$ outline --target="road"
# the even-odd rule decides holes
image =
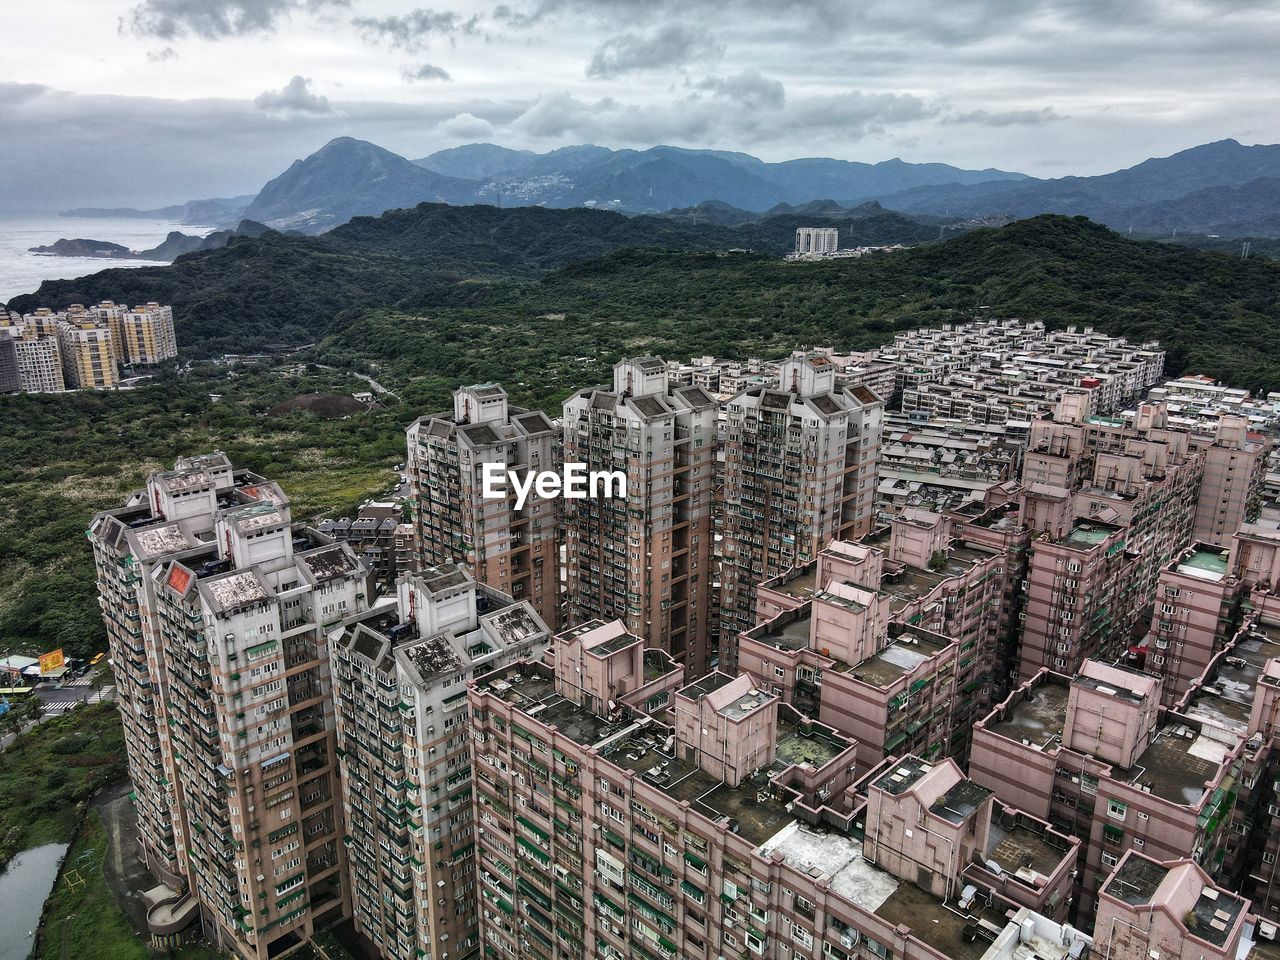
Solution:
[[[371,377],[360,373],[354,373],[354,376],[368,383],[375,392],[380,394],[384,394],[399,400],[399,396],[393,391],[387,388]]]

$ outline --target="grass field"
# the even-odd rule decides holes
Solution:
[[[102,703],[76,709],[62,717],[46,721],[18,739],[0,755],[0,864],[6,863],[16,852],[50,842],[70,843],[82,805],[101,788],[120,779],[126,770],[122,727],[114,704]]]
[[[155,955],[133,931],[118,904],[103,874],[103,863],[108,847],[106,834],[96,813],[90,813],[71,847],[63,874],[48,899],[44,938],[38,960],[151,960]],[[205,945],[190,945],[170,954],[176,960],[219,960],[225,955]]]

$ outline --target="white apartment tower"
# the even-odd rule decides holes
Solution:
[[[833,227],[801,227],[796,230],[795,255],[828,254],[836,252],[838,248],[838,229]]]

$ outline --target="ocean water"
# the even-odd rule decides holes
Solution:
[[[28,248],[39,245],[50,245],[60,238],[101,240],[121,244],[133,250],[150,249],[163,240],[170,231],[177,230],[190,235],[206,235],[215,228],[211,226],[183,225],[172,221],[122,218],[64,218],[53,215],[10,216],[0,215],[0,305],[17,295],[34,292],[44,280],[77,278],[108,268],[153,265],[152,261],[75,257],[57,257],[30,253]]]

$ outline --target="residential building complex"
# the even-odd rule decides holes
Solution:
[[[388,960],[414,960],[423,956],[476,957],[480,952],[471,796],[474,784],[466,689],[471,677],[525,658],[539,658],[551,640],[547,627],[526,600],[515,604],[511,598],[477,582],[458,566],[446,565],[413,573],[400,582],[398,595],[348,619],[329,641],[337,716],[337,741],[355,926]]]
[[[1024,432],[1007,424],[995,425],[910,417],[900,412],[885,413],[880,456],[876,502],[880,518],[889,520],[907,506],[942,511],[982,502],[991,487],[1018,479],[1030,424]]]
[[[0,342],[12,337],[18,376],[19,392],[60,392],[66,389],[112,389],[119,384],[122,365],[153,365],[177,355],[171,307],[152,303],[132,309],[106,301],[92,308],[74,303],[63,312],[41,307],[29,314],[0,314]],[[0,393],[13,392],[4,390],[4,372],[9,343],[0,343]]]
[[[802,717],[748,677],[714,672],[688,684],[681,669],[618,625],[600,623],[555,638],[555,668],[529,662],[480,677],[469,692],[475,743],[477,851],[483,937],[488,955],[530,958],[593,957],[702,960],[721,956],[880,957],[947,960],[1008,956],[1009,914],[1044,932],[1046,957],[1064,958],[1086,936],[1063,925],[1077,842],[1009,806],[967,778],[951,760],[933,764],[912,756],[867,770],[856,762],[854,746],[830,728]]]
[[[244,960],[279,956],[330,924],[349,921],[367,954],[402,960],[754,960],[1280,960],[1280,508],[1265,502],[1272,430],[1259,403],[1193,377],[1164,385],[1162,349],[1017,320],[905,333],[870,355],[801,349],[782,360],[632,357],[613,366],[611,383],[572,392],[559,420],[514,406],[497,383],[459,387],[452,408],[407,427],[412,524],[387,503],[311,527],[295,522],[284,491],[216,454],[181,459],[89,529],[117,680],[144,861],[169,889],[148,920],[157,937],[195,923]],[[11,320],[5,335],[19,386],[52,374],[24,374],[22,343],[48,344],[60,374],[81,330],[108,333],[92,345],[128,343],[129,310],[107,303],[73,315],[42,312]],[[579,470],[618,479],[586,497],[557,497],[532,480]]]
[[[285,494],[271,481],[232,468],[225,455],[179,459],[173,471],[158,471],[122,508],[97,515],[90,528],[136,799],[142,851],[148,866],[173,889],[175,898],[152,911],[153,933],[162,933],[197,911],[219,946],[249,960],[262,960],[308,938],[314,930],[351,915],[334,748],[335,705],[331,689],[327,630],[368,606],[368,572],[349,548],[293,523]]]
[[[833,539],[856,539],[871,532],[875,514],[876,473],[879,456],[884,401],[861,385],[845,390],[836,388],[835,369],[828,358],[819,355],[791,359],[780,365],[778,384],[746,389],[727,400],[725,416],[721,543],[720,663],[731,670],[736,663],[736,636],[754,623],[756,584],[810,561]]]
[[[739,667],[806,716],[811,716],[852,739],[864,766],[909,752],[928,758],[967,758],[971,726],[988,711],[993,691],[1002,684],[996,661],[1004,646],[1003,597],[1009,587],[1006,551],[963,538],[967,523],[922,511],[909,511],[884,531],[859,543],[833,542],[814,563],[761,584],[758,595],[760,625],[739,636]]]
[[[1164,365],[1164,353],[1157,344],[1133,345],[1089,328],[1048,331],[1042,323],[1013,320],[992,321],[913,331],[897,335],[891,345],[876,352],[879,359],[897,364],[903,411],[930,417],[952,418],[982,423],[1002,423],[1009,420],[1028,420],[1051,410],[1066,389],[1087,388],[1093,414],[1104,414],[1119,410],[1159,381]]]
[[[656,357],[624,360],[614,366],[612,387],[581,390],[566,399],[563,409],[564,462],[585,464],[587,471],[618,471],[626,478],[626,498],[563,499],[567,573],[567,618],[571,625],[597,619],[622,619],[628,629],[681,660],[692,677],[701,674],[711,663],[713,501],[718,411],[714,402],[701,387],[672,385],[666,364]]]
[[[468,565],[478,580],[519,600],[529,600],[545,622],[554,627],[560,623],[559,540],[558,508],[554,500],[533,490],[520,510],[513,486],[504,481],[505,497],[485,497],[484,473],[487,464],[521,475],[556,469],[560,463],[554,427],[545,414],[509,405],[505,390],[492,383],[456,389],[453,412],[421,418],[409,426],[407,471],[411,484],[416,563],[428,566],[457,561]]]

